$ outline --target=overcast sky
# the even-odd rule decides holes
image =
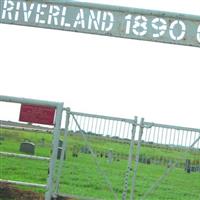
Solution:
[[[132,118],[136,115],[140,117],[144,117],[147,121],[193,127],[199,128],[200,116],[200,95],[199,91],[200,81],[199,74],[200,49],[198,48],[124,39],[77,33],[17,26],[0,24],[0,95],[6,95],[57,101],[63,101],[66,107],[70,107],[74,111],[84,112]],[[151,1],[138,0],[132,1],[114,1],[121,5],[158,10],[163,10],[195,14],[200,13],[200,2],[192,0],[172,1]],[[18,114],[16,110],[9,109],[5,104],[0,103],[0,119],[11,120],[17,120]]]

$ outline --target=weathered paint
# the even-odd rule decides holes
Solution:
[[[106,5],[60,0],[30,0],[0,0],[0,23],[21,25],[62,30],[79,32],[118,37],[167,43],[192,46],[200,47],[200,16],[187,15],[175,13],[163,12],[130,8]]]

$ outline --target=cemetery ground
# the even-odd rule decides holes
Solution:
[[[113,194],[110,190],[105,180],[105,176],[109,179],[112,184],[113,189],[120,200],[121,199],[124,185],[124,179],[127,168],[127,164],[129,149],[129,143],[126,141],[115,140],[105,137],[92,135],[87,134],[88,141],[96,154],[96,159],[99,164],[97,165],[90,153],[85,151],[86,145],[80,133],[68,134],[67,151],[66,158],[62,172],[60,187],[60,193],[92,198],[108,200],[114,200]],[[195,172],[187,173],[184,168],[185,160],[189,159],[193,162],[199,160],[200,151],[190,152],[186,153],[184,149],[168,148],[163,146],[157,147],[150,146],[143,144],[141,150],[140,159],[136,181],[136,199],[140,199],[144,194],[166,171],[168,163],[178,161],[177,165],[163,181],[159,183],[159,187],[148,195],[147,200],[200,200],[200,172]],[[42,161],[9,157],[0,156],[0,179],[13,180],[45,184],[47,179],[48,171],[48,161]],[[6,129],[0,128],[1,139],[0,144],[0,151],[9,152],[20,153],[20,143],[24,141],[29,141],[35,144],[35,155],[48,157],[50,156],[52,136],[50,133],[26,131],[15,129]],[[13,187],[13,190],[24,191],[24,194],[31,190],[38,198],[32,198],[40,200],[45,191],[42,189],[31,188],[19,186],[7,186],[3,188]],[[129,180],[128,199],[130,195],[130,188],[133,171],[131,171]],[[112,150],[112,160],[108,160],[108,152]],[[0,194],[0,199],[5,200],[2,196],[3,191],[1,187]],[[137,143],[134,148],[134,155],[135,155]]]

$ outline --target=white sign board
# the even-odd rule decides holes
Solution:
[[[167,43],[200,47],[200,16],[196,16],[173,13],[136,9],[132,8],[120,7],[99,4],[85,3],[63,0],[44,0],[46,1],[38,0],[0,0],[0,23],[21,25],[37,27],[54,29],[87,33],[102,35],[125,38]]]

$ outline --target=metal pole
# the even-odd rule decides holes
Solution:
[[[128,181],[130,172],[132,169],[132,160],[134,148],[134,143],[136,130],[137,124],[137,117],[135,117],[135,124],[132,124],[132,135],[131,140],[129,153],[128,166],[127,171],[125,177],[124,186],[124,190],[122,196],[122,200],[126,200],[128,187]]]
[[[45,200],[51,200],[53,194],[54,180],[55,170],[55,166],[57,159],[58,147],[58,143],[60,136],[60,132],[62,117],[63,107],[63,103],[61,103],[57,106],[56,117],[56,122],[55,127],[53,133],[53,149],[50,163],[49,168],[49,174],[47,182],[47,190],[45,194]]]
[[[200,135],[190,146],[190,148],[194,147],[196,143],[200,140]]]
[[[45,106],[56,107],[61,104],[62,104],[61,102],[57,102],[49,101],[39,100],[26,98],[16,97],[6,96],[0,95],[0,101],[11,103],[29,104]]]
[[[63,142],[62,150],[61,155],[60,161],[59,165],[58,170],[56,181],[56,193],[55,191],[56,195],[57,195],[59,191],[59,187],[60,179],[61,175],[64,162],[64,158],[66,153],[67,145],[67,141],[68,131],[70,116],[70,108],[67,108],[66,111],[66,115],[65,128]]]
[[[33,155],[19,154],[7,152],[0,152],[1,157],[2,156],[14,157],[17,158],[15,157],[19,158],[23,158],[35,160],[45,160],[49,161],[51,159],[48,157],[34,156]]]
[[[0,179],[0,183],[5,183],[18,185],[32,187],[44,188],[45,190],[46,186],[47,185],[42,184],[32,183],[19,181],[7,180]]]
[[[137,150],[136,156],[135,163],[134,171],[132,181],[131,195],[130,199],[133,200],[135,199],[134,193],[135,191],[135,183],[137,172],[139,161],[140,151],[141,145],[141,141],[143,133],[144,125],[144,118],[142,118],[140,122],[140,126],[139,137],[138,141]]]

